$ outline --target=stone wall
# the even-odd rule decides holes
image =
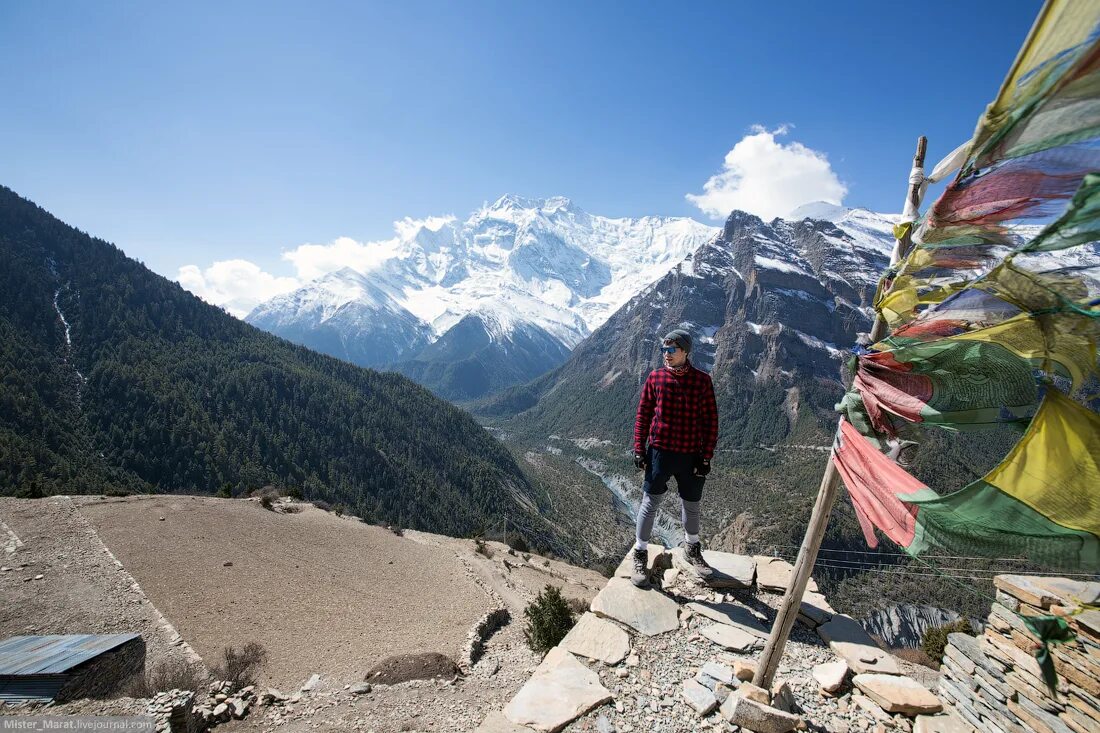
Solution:
[[[123,682],[136,674],[145,674],[146,646],[142,637],[138,636],[73,668],[68,674],[67,679],[55,698],[56,703],[81,698],[100,698],[107,697],[115,693]]]
[[[1095,604],[1100,596],[1100,582],[1084,583],[1061,578],[1004,575],[996,577],[997,602],[992,605],[984,633],[977,638],[957,633],[949,635],[939,682],[940,697],[980,731],[995,733],[1091,733],[1100,729],[1100,611],[1089,610],[1083,604]],[[1049,645],[1059,680],[1055,696],[1048,691],[1034,653],[1040,646],[1019,616],[1052,615],[1064,616],[1076,634],[1074,642]]]

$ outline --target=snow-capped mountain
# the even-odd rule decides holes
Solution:
[[[561,363],[571,349],[629,299],[720,231],[685,217],[606,218],[587,213],[565,198],[530,199],[508,194],[462,221],[449,218],[402,229],[382,260],[369,271],[340,270],[313,281],[295,291],[262,304],[246,317],[248,322],[296,342],[366,366],[395,366],[448,397],[467,398],[533,377]],[[459,375],[475,370],[489,370],[480,386]]]

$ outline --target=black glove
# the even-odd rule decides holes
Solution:
[[[641,470],[645,470],[647,463],[647,458],[645,454],[640,452],[635,452],[633,458],[636,469]]]
[[[711,469],[710,459],[704,457],[700,455],[696,457],[694,469],[695,475],[704,477],[708,475]]]

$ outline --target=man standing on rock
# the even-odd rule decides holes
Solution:
[[[632,582],[641,588],[648,585],[648,544],[659,505],[666,491],[668,480],[674,476],[682,504],[682,518],[685,535],[685,557],[699,576],[709,576],[712,572],[703,557],[699,535],[699,507],[703,488],[715,447],[718,433],[717,407],[710,375],[692,366],[689,357],[693,342],[688,332],[677,328],[663,339],[662,353],[664,366],[650,373],[643,388],[637,411],[634,435],[634,461],[636,467],[645,471],[643,498],[637,519],[636,543],[634,548]]]

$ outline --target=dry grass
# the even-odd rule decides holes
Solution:
[[[939,664],[929,657],[925,652],[918,648],[913,648],[907,647],[903,648],[890,649],[890,653],[894,656],[908,662],[924,666],[934,670],[939,670]]]
[[[248,642],[239,650],[231,646],[224,648],[221,661],[211,666],[211,670],[217,679],[230,682],[232,693],[244,687],[256,684],[255,674],[266,658],[266,651],[261,644],[254,642]]]
[[[205,687],[209,679],[206,673],[197,666],[180,663],[168,663],[162,662],[142,675],[135,675],[120,688],[119,693],[120,697],[150,698],[160,692],[176,689],[198,692]]]

